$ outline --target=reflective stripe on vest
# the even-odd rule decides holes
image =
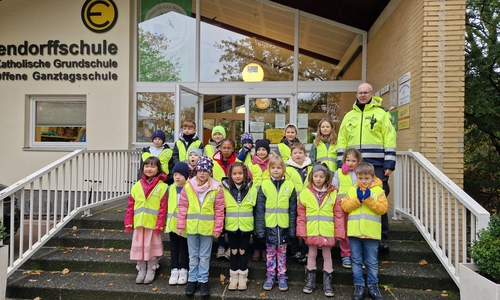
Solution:
[[[146,199],[142,185],[140,181],[135,183],[131,190],[131,195],[134,200],[134,228],[141,227],[152,229],[155,229],[162,197],[165,195],[168,185],[160,180],[153,189],[149,195],[147,199]]]
[[[343,174],[341,169],[338,169],[337,175],[338,173],[339,187],[339,196],[342,200],[344,198],[349,190],[354,184],[352,181],[352,179],[349,173],[347,175]]]
[[[188,202],[188,209],[186,219],[186,234],[199,234],[212,236],[215,223],[215,212],[214,208],[215,204],[215,199],[220,190],[220,186],[215,190],[208,191],[201,206],[201,208],[198,196],[192,188],[190,182],[184,187]]]
[[[337,168],[336,159],[337,161],[337,149],[336,145],[331,145],[327,148],[325,143],[321,140],[318,145],[316,145],[317,150],[316,157],[316,161],[320,162],[324,162],[327,165],[331,172],[335,172]]]
[[[306,209],[306,230],[307,236],[314,236],[333,237],[335,236],[334,213],[334,207],[337,196],[336,191],[331,191],[324,196],[325,197],[320,206],[317,197],[312,193],[310,189],[305,188],[301,194],[300,201]]]
[[[348,220],[347,235],[353,237],[364,236],[375,239],[379,240],[381,237],[381,216],[375,213],[364,204],[361,204],[361,206],[355,210],[351,212],[348,216]],[[378,186],[370,187],[372,197],[376,200],[380,194],[384,193],[383,189]],[[356,197],[356,187],[350,187],[348,194],[351,199]]]
[[[178,203],[178,196],[176,188],[176,184],[174,184],[169,186],[168,191],[168,197],[167,199],[168,203],[167,212],[167,216],[165,230],[166,233],[172,232],[176,233],[177,231],[177,225]]]
[[[178,141],[176,142],[178,151],[179,159],[180,162],[186,161],[188,158],[188,151],[193,148],[199,148],[200,144],[201,146],[201,142],[200,140],[196,140],[191,143],[186,150],[186,146],[184,142],[180,140],[176,140]]]
[[[226,213],[225,218],[225,229],[229,231],[236,231],[239,229],[244,232],[252,232],[254,229],[254,218],[253,211],[256,204],[257,196],[257,190],[255,186],[251,186],[247,193],[239,205],[238,205],[236,201],[228,189],[224,188],[224,193]]]
[[[291,196],[294,189],[294,185],[292,181],[286,178],[279,188],[279,191],[277,188],[271,180],[272,179],[267,179],[263,181],[261,188],[266,198],[265,209],[265,219],[266,227],[270,227],[272,228],[278,226],[282,228],[289,228],[289,200]]]

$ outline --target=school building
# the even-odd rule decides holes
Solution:
[[[418,151],[461,187],[463,181],[465,0],[369,0],[363,1],[232,0],[0,0],[0,135],[3,141],[0,145],[0,183],[10,185],[76,149],[107,150],[139,148],[150,144],[152,131],[164,129],[169,143],[176,141],[183,119],[195,119],[199,136],[206,143],[213,127],[220,124],[226,128],[228,137],[238,140],[243,132],[251,132],[255,139],[266,137],[276,143],[282,138],[285,125],[292,122],[299,127],[299,140],[310,145],[320,119],[328,115],[340,125],[343,115],[354,104],[357,87],[361,82],[369,82],[391,112],[398,130],[397,149]]]

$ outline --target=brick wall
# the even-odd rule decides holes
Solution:
[[[377,90],[397,79],[406,72],[411,72],[410,128],[398,131],[398,151],[411,150],[420,152],[459,186],[463,186],[464,89],[465,49],[464,43],[465,21],[465,0],[441,1],[404,0],[395,10],[379,31],[369,37],[367,63],[367,80]],[[346,73],[342,79],[359,78],[359,67],[362,58],[358,58]],[[341,107],[344,112],[352,105],[352,99],[345,99]],[[389,92],[383,95],[385,107],[389,108]]]

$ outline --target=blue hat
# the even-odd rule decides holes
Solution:
[[[198,161],[196,165],[195,170],[202,170],[207,172],[211,174],[209,175],[212,175],[213,167],[213,163],[211,158],[204,156],[202,156]]]
[[[154,138],[159,137],[164,143],[166,140],[166,136],[163,130],[157,130],[152,134],[151,139],[153,142]]]
[[[241,136],[241,138],[242,144],[247,143],[252,143],[253,145],[253,137],[250,133],[246,132]]]
[[[195,153],[201,158],[203,156],[203,152],[202,149],[196,147],[192,147],[194,148],[189,149],[188,154],[188,156],[192,153],[194,152]]]
[[[190,171],[190,169],[187,163],[181,162],[180,162],[176,164],[173,169],[173,174],[178,173],[182,175],[186,178],[186,181],[189,177]]]

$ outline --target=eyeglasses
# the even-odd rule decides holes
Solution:
[[[370,92],[357,92],[358,95],[366,95],[372,93],[372,91],[368,91]]]

